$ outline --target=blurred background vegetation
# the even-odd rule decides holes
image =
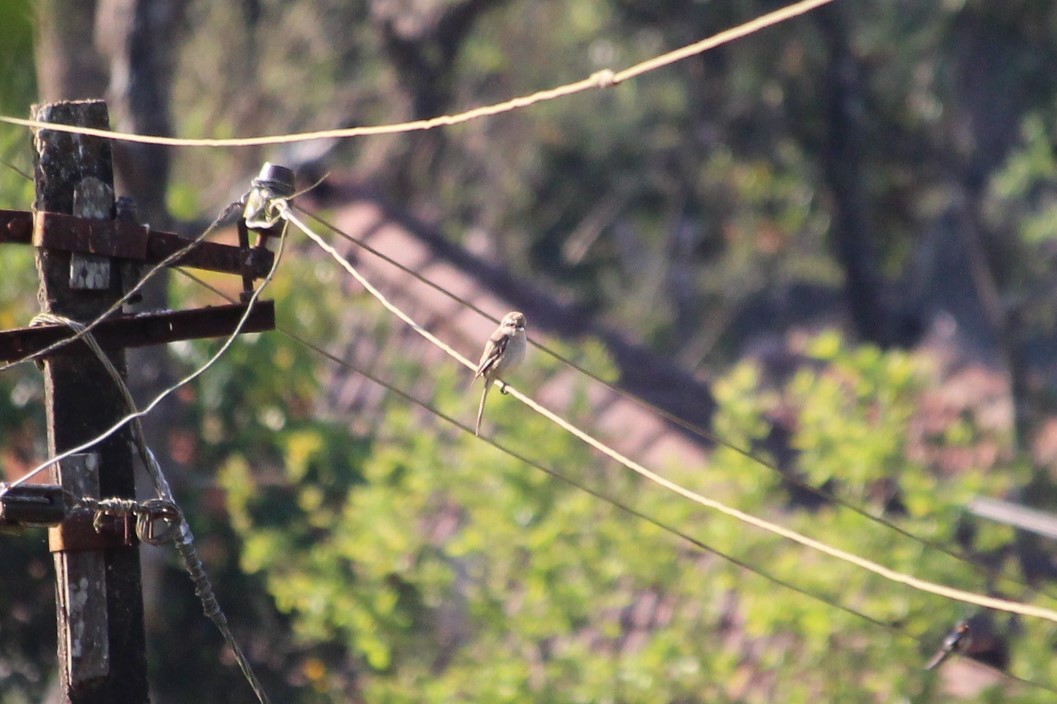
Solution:
[[[828,503],[812,501],[781,476],[736,451],[718,447],[706,467],[666,466],[665,473],[696,490],[923,578],[1055,607],[1053,546],[967,515],[965,503],[982,494],[1053,509],[1057,433],[1053,305],[1057,194],[1057,7],[1048,2],[841,0],[816,12],[626,84],[443,130],[282,148],[156,150],[116,146],[119,176],[149,222],[191,232],[241,192],[264,159],[299,167],[307,180],[324,171],[429,226],[658,353],[710,385],[717,403],[712,431],[782,470],[986,565],[981,572]],[[769,572],[897,627],[894,632],[775,586],[465,437],[433,425],[397,397],[386,397],[366,433],[326,409],[333,364],[280,335],[247,336],[205,378],[165,409],[157,434],[224,606],[276,702],[790,702],[959,701],[940,672],[924,673],[921,665],[966,608],[904,589],[695,509],[635,481],[535,420],[502,425],[503,437],[536,459]],[[632,64],[782,6],[776,0],[335,0],[210,2],[169,0],[0,0],[0,114],[23,117],[35,101],[105,95],[116,128],[184,136],[245,136],[425,118],[493,102]],[[153,701],[253,700],[174,560],[158,555],[147,597]],[[36,532],[0,539],[5,568],[0,595],[0,700],[18,703],[46,698],[54,673],[52,573],[43,535]],[[282,324],[324,346],[345,345],[342,321],[353,315],[382,339],[390,323],[369,304],[346,298],[322,264],[294,253],[274,285]],[[42,392],[35,367],[23,364],[0,375],[0,462],[11,479],[44,455]],[[991,620],[999,641],[988,660],[1055,688],[1053,624],[997,615]],[[26,324],[36,310],[32,252],[0,247],[0,327]],[[31,150],[25,129],[0,125],[0,208],[26,209],[32,204]],[[464,404],[465,377],[386,351],[387,374],[442,406]],[[137,359],[142,391],[202,362],[214,345],[194,343]],[[998,679],[965,696],[974,701],[1052,702],[1052,693]],[[176,277],[153,290],[154,300],[187,307],[206,300],[194,285]],[[601,371],[612,367],[603,350],[587,345],[584,364]],[[586,391],[575,388],[573,417],[590,423]],[[320,201],[341,205],[340,187],[323,184]]]

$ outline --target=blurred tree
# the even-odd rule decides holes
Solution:
[[[51,102],[70,99],[99,98],[104,95],[107,83],[107,73],[104,61],[93,41],[97,4],[96,0],[45,0],[36,6],[36,25],[37,35],[35,44],[37,75],[40,102]]]
[[[1052,409],[1053,135],[1057,121],[1053,60],[1057,47],[1057,9],[1046,3],[865,1],[850,12],[843,3],[622,85],[447,130],[319,146],[175,152],[168,188],[164,152],[142,152],[129,186],[151,186],[152,221],[165,203],[181,218],[199,218],[235,197],[263,159],[331,165],[479,252],[717,381],[719,434],[774,454],[785,471],[833,489],[948,545],[955,542],[961,503],[974,492],[1001,492],[1026,485],[1026,499],[1051,502],[1052,462],[1042,461]],[[613,515],[612,510],[442,432],[424,433],[419,416],[387,404],[372,436],[351,433],[347,419],[320,418],[321,363],[296,345],[263,336],[235,350],[202,386],[184,393],[189,415],[168,429],[175,460],[199,468],[188,503],[226,606],[276,695],[290,701],[493,699],[680,701],[932,700],[941,696],[936,679],[917,671],[923,649],[724,567]],[[50,0],[39,7],[37,52],[42,85],[69,85],[98,94],[109,86],[117,117],[136,130],[226,136],[406,120],[491,103],[657,55],[779,6],[770,0],[553,2],[518,0],[185,3]],[[935,641],[959,615],[955,606],[909,595],[674,503],[622,478],[609,488],[717,545]],[[674,474],[703,490],[941,581],[1021,595],[1017,584],[990,584],[958,563],[924,558],[919,548],[800,493],[745,459],[720,450],[712,469]],[[921,416],[941,380],[919,367],[929,353],[903,354],[946,319],[955,323],[954,353],[1006,368],[1016,409],[1013,438],[967,413],[936,427]],[[155,645],[160,700],[189,700],[221,691],[248,695],[175,571],[166,573],[165,607],[188,622],[187,636]],[[331,339],[350,308],[304,259],[285,268],[276,296],[317,339]],[[24,623],[35,585],[10,580],[11,613],[0,620],[6,656],[22,674],[0,684],[3,697],[38,698],[45,661]],[[0,378],[0,424],[6,456],[32,457],[35,434],[19,423],[37,410],[31,376]],[[1048,586],[1053,561],[1047,551],[982,524],[967,547],[992,566],[1024,556],[1022,571]],[[603,474],[582,451],[532,425],[521,440],[541,458],[598,480]],[[1010,631],[1016,672],[1047,673],[1049,632],[1032,621]],[[19,268],[1,250],[0,314],[24,322]],[[862,346],[827,334],[785,356],[786,332],[804,325],[844,327]],[[116,28],[96,51],[89,37],[93,10]],[[762,347],[787,365],[783,371],[738,362]],[[24,114],[32,89],[1,94],[6,114]],[[1044,701],[1036,692],[994,690],[981,700]],[[202,361],[203,345],[179,347],[180,366]],[[416,365],[393,354],[393,370],[410,383]],[[27,29],[27,3],[19,2],[21,24],[0,21],[0,33]],[[454,393],[442,375],[435,399],[442,404]],[[26,185],[0,181],[14,204]],[[169,71],[178,112],[164,107]],[[211,490],[212,467],[223,467],[221,491]],[[949,471],[945,456],[972,457]]]
[[[0,531],[0,559],[8,566],[0,585],[0,672],[0,700],[14,704],[39,702],[54,668],[55,644],[53,577],[45,537],[41,530],[18,533]],[[33,365],[22,365],[0,374],[0,481],[9,481],[27,471],[44,449],[43,409],[40,376]],[[33,6],[26,0],[0,0],[0,113],[25,116],[36,91],[34,73],[24,58],[33,51]],[[4,246],[0,250],[0,330],[27,324],[36,309],[36,278],[31,248]],[[33,199],[29,140],[23,130],[0,130],[0,209],[28,209]]]
[[[368,3],[370,21],[380,35],[387,60],[395,71],[398,83],[409,101],[409,119],[425,119],[443,114],[452,107],[457,75],[455,68],[459,54],[481,16],[508,0],[460,0],[456,2],[437,0],[375,0]],[[380,175],[394,192],[429,191],[434,173],[439,169],[446,137],[441,129],[409,134],[401,142],[400,152],[389,168]]]
[[[272,437],[271,447],[229,444],[220,477],[231,501],[233,524],[243,540],[242,566],[265,580],[280,609],[289,613],[297,643],[311,653],[301,670],[319,701],[346,701],[353,681],[356,701],[760,701],[863,701],[923,698],[936,687],[935,675],[922,670],[926,647],[959,617],[962,606],[911,591],[703,512],[615,467],[603,467],[582,447],[530,416],[503,434],[531,457],[795,583],[897,626],[909,639],[797,595],[776,592],[773,584],[705,556],[645,523],[629,521],[609,506],[465,437],[427,431],[403,403],[386,404],[383,431],[368,440],[297,422]],[[753,365],[742,365],[715,385],[721,402],[716,429],[745,447],[763,440],[776,414],[784,418],[798,456],[786,469],[931,539],[949,543],[967,497],[1009,485],[1014,479],[972,471],[938,481],[928,462],[957,447],[971,448],[983,432],[970,426],[939,440],[914,434],[926,389],[923,362],[903,353],[849,347],[834,333],[810,341],[802,352],[810,363],[778,386],[770,386]],[[960,563],[841,509],[825,507],[808,514],[781,511],[788,487],[781,477],[736,452],[720,449],[706,475],[698,467],[667,468],[667,476],[755,514],[784,513],[779,519],[828,542],[921,576],[976,589],[1022,594],[1021,584],[991,580]],[[977,556],[1001,567],[1010,532],[979,525],[972,547]],[[434,372],[437,404],[444,406],[459,381]],[[1037,692],[998,687],[991,691],[1009,701],[1045,701]],[[1029,647],[1016,649],[1015,668],[1035,667]],[[344,651],[320,652],[327,643]]]

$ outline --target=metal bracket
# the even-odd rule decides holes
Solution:
[[[103,348],[138,347],[183,340],[226,336],[234,332],[238,323],[246,313],[247,304],[235,304],[180,311],[167,311],[120,316],[102,321],[92,329],[92,334]],[[45,324],[0,332],[0,361],[17,360],[36,353],[74,335],[67,326],[55,324]],[[258,300],[250,312],[241,329],[243,333],[268,331],[275,328],[275,302]],[[58,348],[54,354],[61,354],[63,348]]]
[[[27,484],[10,487],[0,483],[0,525],[9,526],[37,526],[56,525],[63,521],[66,515],[65,494],[62,486],[51,484]]]
[[[31,212],[0,209],[0,243],[22,244],[137,261],[146,264],[157,264],[189,245],[191,241],[184,237],[122,220],[88,220],[72,215],[42,211]],[[184,266],[230,274],[247,275],[257,279],[264,278],[270,270],[274,260],[274,254],[265,248],[248,249],[204,240],[172,262],[171,266]]]
[[[81,509],[72,513],[63,522],[49,530],[49,551],[54,552],[97,551],[134,545],[137,541],[134,520],[131,516],[103,516],[97,523],[92,511],[87,509]]]
[[[69,512],[62,522],[49,529],[49,548],[52,553],[95,551],[135,545],[134,523],[131,516],[120,517],[102,516],[97,520],[94,512],[86,507]],[[98,498],[99,467],[100,455],[94,452],[73,455],[59,463],[59,473],[67,488],[77,496]]]

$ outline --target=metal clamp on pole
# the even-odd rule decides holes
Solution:
[[[98,513],[89,509],[79,509],[71,514],[65,521],[49,530],[49,548],[51,552],[101,551],[135,545],[135,518],[130,514],[115,515]]]

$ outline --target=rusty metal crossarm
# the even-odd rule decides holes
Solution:
[[[226,273],[248,275],[256,279],[265,279],[272,266],[275,256],[271,251],[261,247],[246,249],[235,246],[211,242],[201,242],[186,253],[173,261],[172,266],[184,266]],[[161,231],[151,231],[148,238],[146,259],[149,264],[157,263],[190,244],[187,239],[175,234]]]
[[[120,220],[94,220],[60,213],[0,210],[0,243],[30,244],[58,250],[120,258],[156,264],[190,244],[190,240],[175,234]],[[266,276],[274,260],[273,253],[263,247],[246,248],[212,242],[201,242],[172,262],[172,266],[184,266],[260,279]]]
[[[246,304],[216,306],[182,311],[163,311],[123,316],[107,319],[99,323],[92,332],[99,344],[105,348],[138,347],[189,339],[227,336],[233,333],[246,310]],[[48,324],[9,330],[0,332],[0,361],[10,361],[24,358],[72,336],[72,331],[64,325]],[[274,301],[257,301],[241,329],[243,333],[268,331],[275,328]],[[52,354],[62,354],[63,348],[59,348]]]

